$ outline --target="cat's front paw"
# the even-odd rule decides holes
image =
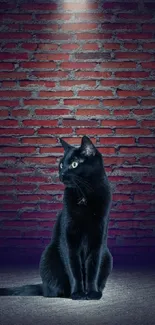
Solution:
[[[86,296],[85,292],[81,291],[76,291],[78,292],[74,292],[71,294],[71,298],[74,300],[86,300],[87,298],[87,294]]]
[[[101,299],[102,295],[102,292],[100,291],[88,291],[86,295],[87,296],[87,300],[97,300]]]

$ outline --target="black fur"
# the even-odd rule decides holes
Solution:
[[[65,150],[64,157],[61,159],[59,167],[59,175],[60,179],[65,185],[63,204],[64,203],[63,209],[58,216],[54,229],[51,241],[42,254],[40,262],[40,273],[42,280],[42,285],[36,285],[24,286],[20,288],[0,288],[0,295],[42,295],[46,297],[63,297],[75,299],[100,299],[108,277],[112,269],[113,263],[113,258],[107,246],[107,236],[109,216],[109,212],[111,204],[111,192],[108,180],[104,169],[102,156],[87,136],[82,137],[81,147],[77,148],[71,146],[61,139],[61,143]]]

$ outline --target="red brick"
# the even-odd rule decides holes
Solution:
[[[25,43],[21,45],[21,48],[25,48],[24,49],[29,51],[33,51],[37,48],[37,44],[27,43]]]
[[[25,62],[20,64],[21,68],[28,69],[52,69],[56,68],[56,63],[54,62]]]
[[[89,87],[95,87],[96,83],[96,81],[90,80],[91,81],[87,80],[63,80],[65,81],[60,81],[60,86],[65,87],[69,87],[78,86],[87,85]]]
[[[144,99],[146,100],[142,100],[141,103],[142,106],[154,106],[155,104],[155,99]]]
[[[117,87],[121,85],[126,85],[128,87],[129,84],[133,84],[137,83],[133,80],[113,80],[109,79],[111,80],[101,80],[101,82],[100,82],[102,86],[109,87],[107,86],[113,87]]]
[[[19,230],[11,230],[13,229],[9,230],[8,229],[6,230],[2,229],[1,231],[0,229],[0,237],[21,237],[21,231]]]
[[[63,184],[47,184],[45,185],[39,185],[39,190],[48,191],[60,191],[61,189],[65,189],[64,188]]]
[[[142,144],[152,144],[152,146],[155,142],[155,138],[153,137],[144,137],[146,138],[140,137],[138,140],[139,143]]]
[[[132,212],[127,212],[129,211],[126,212],[125,210],[125,213],[121,212],[116,213],[118,212],[111,212],[111,218],[117,219],[121,219],[122,220],[128,218],[126,219],[130,219],[134,218],[134,213]]]
[[[143,135],[147,135],[151,134],[151,131],[147,129],[137,128],[128,128],[130,129],[124,128],[126,129],[117,129],[115,130],[116,134],[132,135],[139,135],[139,134]]]
[[[81,143],[81,138],[79,137],[69,137],[71,138],[67,137],[68,138],[63,137],[63,139],[67,142],[72,145],[80,145]],[[91,141],[96,145],[96,139],[91,137],[90,136]]]
[[[89,44],[88,42],[88,44],[84,44],[82,47],[82,49],[87,51],[92,50],[92,51],[99,50],[99,48],[98,44],[94,43]]]
[[[20,217],[22,219],[30,220],[30,219],[34,220],[39,219],[37,220],[41,219],[42,220],[51,219],[55,217],[55,214],[50,212],[42,212],[39,211],[35,212],[23,212]],[[23,223],[23,220],[22,221]]]
[[[137,183],[133,183],[131,184],[121,184],[117,185],[117,191],[123,192],[140,191],[150,191],[152,187],[150,184],[143,184]],[[145,195],[146,197],[146,194]]]
[[[37,194],[33,195],[31,194],[29,195],[18,195],[17,197],[20,202],[39,202],[43,200],[44,201],[50,201],[52,199],[51,195],[47,195]]]
[[[151,91],[143,90],[137,90],[135,91],[131,90],[133,91],[125,90],[126,91],[122,90],[118,90],[117,93],[118,96],[121,97],[144,97],[151,96],[152,94],[152,92]]]
[[[30,97],[31,93],[32,92],[26,91],[15,90],[13,91],[9,90],[9,94],[8,91],[0,91],[0,97],[8,97],[6,98],[11,97],[17,97],[15,98],[22,97]]]
[[[101,122],[102,127],[103,126],[107,126],[105,127],[109,126],[114,127],[118,126],[116,127],[121,126],[135,126],[137,125],[137,121],[133,119],[128,119],[124,120],[105,120]]]
[[[43,183],[48,182],[48,177],[38,176],[19,176],[17,179],[18,182],[21,183],[28,183],[26,182],[31,183]]]
[[[58,123],[57,120],[38,120],[34,119],[36,120],[26,120],[22,121],[22,122],[24,126],[29,126],[27,127],[32,126],[43,126],[41,127],[47,126],[45,127],[50,126],[48,127],[53,126],[57,126]]]
[[[112,34],[110,33],[87,33],[83,32],[85,33],[78,33],[76,37],[77,37],[77,40],[96,40],[96,39],[100,40],[104,39],[108,39],[108,40],[112,38]]]
[[[57,147],[52,147],[54,148],[48,147],[43,147],[45,148],[40,148],[40,154],[49,153],[55,153],[58,157],[59,154],[63,154],[64,150],[63,148]]]
[[[98,25],[97,23],[67,23],[63,24],[63,30],[68,31],[77,31],[81,30],[80,31],[97,29]]]
[[[8,165],[12,164],[11,165],[16,163],[17,161],[17,159],[13,157],[0,157],[0,163],[3,164],[3,163]]]
[[[23,158],[22,161],[27,164],[33,164],[35,165],[40,164],[38,165],[42,164],[40,165],[45,164],[55,164],[56,162],[56,158],[54,157],[29,157],[27,158]]]
[[[24,109],[12,109],[11,113],[12,115],[12,116],[16,117],[20,116],[18,117],[24,116],[28,116],[30,112],[28,111],[30,110]]]
[[[107,62],[101,63],[101,67],[107,69],[111,68],[112,69],[129,69],[136,68],[136,62],[125,62],[127,61],[121,62],[123,61],[119,62],[115,62],[111,61],[112,62]]]
[[[54,87],[55,87],[55,82],[51,82],[34,80],[33,81],[27,80],[29,81],[21,81],[20,84],[21,87],[25,87],[38,86]]]
[[[66,50],[73,51],[79,48],[79,45],[77,44],[62,44],[61,47],[62,50]]]
[[[120,2],[114,1],[116,2],[104,2],[103,7],[105,9],[110,9],[112,10],[117,9],[121,10],[119,9],[124,10],[131,10],[138,9],[138,4],[136,3],[126,3],[122,2],[124,1]]]
[[[10,79],[8,80],[12,79],[17,80],[25,79],[27,78],[27,74],[24,72],[0,72],[0,79],[4,80],[5,79]],[[12,70],[11,68],[10,70]]]
[[[70,134],[72,133],[72,129],[70,128],[41,128],[38,130],[38,134],[48,134],[55,135],[55,136],[59,134]]]
[[[42,33],[42,30],[47,31],[58,31],[59,27],[59,25],[57,24],[23,24],[23,27],[24,31],[41,31]]]
[[[73,96],[73,92],[71,91],[51,91],[53,92],[49,91],[40,91],[39,94],[40,97],[71,97]]]
[[[0,117],[8,117],[9,113],[8,114],[8,110],[1,110],[0,113]]]
[[[12,53],[2,52],[4,53],[0,53],[0,60],[27,60],[28,58],[28,54],[26,53]]]
[[[6,138],[2,137],[0,139],[0,144],[2,145],[9,144],[7,145],[12,144],[18,144],[19,142],[19,140],[15,138],[11,138],[7,137]]]
[[[155,69],[155,61],[150,61],[152,62],[142,62],[141,65],[143,69]]]
[[[109,128],[97,128],[99,129],[95,128],[85,128],[81,129],[76,129],[76,134],[79,135],[97,135],[108,134],[112,134],[112,130]]]
[[[58,100],[54,100],[46,99],[48,100],[44,99],[32,99],[30,100],[24,100],[24,105],[37,106],[53,106],[58,104]]]
[[[9,40],[9,39],[14,40],[23,40],[27,39],[25,40],[31,39],[31,35],[30,33],[18,32],[1,32],[0,35],[0,39],[4,39]]]
[[[141,81],[141,84],[148,87],[153,88],[155,87],[155,80],[143,80],[145,81]]]
[[[99,149],[100,153],[108,155],[114,155],[116,151],[115,152],[115,148],[108,148],[110,147],[102,148],[100,147]]]
[[[67,40],[72,42],[73,41],[73,37],[72,34],[66,33],[54,33],[56,34],[52,33],[36,33],[36,37],[40,42],[40,40],[47,41],[45,40],[56,41],[66,41],[64,40],[68,41]]]
[[[12,88],[16,86],[16,82],[14,81],[6,81],[2,82],[2,87],[5,88]]]
[[[38,223],[33,221],[22,221],[16,220],[14,221],[5,221],[4,220],[3,225],[7,227],[19,228],[17,227],[21,228],[20,227],[22,228],[29,227],[27,228],[36,227],[38,226]]]
[[[79,106],[79,105],[88,106],[93,106],[91,105],[95,106],[99,105],[99,100],[92,100],[76,99],[67,99],[65,100],[64,101],[64,105]]]
[[[117,49],[115,50],[120,49],[120,44],[118,43],[105,43],[107,44],[103,44],[103,46],[105,49],[112,50]]]
[[[143,14],[143,13],[138,14],[136,13],[119,13],[118,16],[120,18],[134,20],[139,21],[140,19],[140,22],[143,21],[152,19],[152,14],[150,13]]]
[[[44,71],[34,72],[33,70],[32,75],[34,76],[41,79],[44,78],[42,79],[55,78],[64,78],[68,76],[68,72],[60,71]]]
[[[72,16],[70,13],[59,13],[54,12],[50,13],[46,13],[40,14],[36,14],[36,18],[38,21],[43,20],[47,21],[45,22],[49,21],[53,22],[55,19],[55,21],[62,20],[70,20]]]
[[[26,143],[32,145],[44,145],[48,144],[52,145],[57,144],[57,143],[56,139],[52,138],[48,137],[50,138],[45,137],[47,138],[40,137],[42,138],[38,137],[32,137],[32,138],[30,137],[26,138],[28,137],[24,137],[22,140],[22,143]]]
[[[155,157],[150,157],[152,156],[148,157],[150,156],[147,157],[139,158],[139,162],[143,164],[155,164]]]
[[[13,134],[18,135],[25,135],[23,136],[28,135],[32,135],[34,134],[34,130],[32,129],[20,128],[18,127],[17,129],[13,128],[0,129],[0,134],[5,135],[5,134],[8,135],[12,134],[13,136]]]
[[[20,4],[20,9],[27,10],[25,11],[29,10],[33,10],[31,11],[38,10],[48,10],[46,11],[52,10],[52,11],[57,9],[57,4],[55,3],[34,3],[36,4],[32,3],[32,4],[27,3],[25,4]]]
[[[61,54],[55,53],[57,54],[48,54],[50,53],[45,54],[39,53],[40,54],[35,54],[35,59],[41,61],[56,61],[60,60],[58,61],[67,60],[68,62],[69,58],[69,54],[59,53]]]
[[[111,72],[106,71],[100,72],[102,71],[77,71],[79,72],[75,72],[75,77],[82,78],[93,78],[97,79],[102,78],[107,78],[111,77]]]
[[[76,114],[77,115],[88,116],[86,117],[90,116],[90,117],[94,116],[96,117],[97,115],[101,116],[101,115],[105,116],[104,115],[108,116],[107,115],[109,116],[110,115],[110,111],[105,109],[77,109]]]
[[[0,152],[5,153],[12,153],[16,154],[17,153],[26,154],[35,153],[36,149],[35,147],[4,147],[0,149]]]
[[[0,62],[0,70],[4,70],[2,71],[9,70],[13,70],[14,68],[14,64],[12,63],[6,63],[2,62],[4,63]]]
[[[13,178],[4,176],[0,176],[0,183],[12,183],[13,182]]]
[[[142,127],[154,127],[155,125],[155,120],[145,120],[141,122]]]
[[[119,109],[117,109],[113,111],[113,115],[116,116],[114,115],[119,116],[119,115],[122,116],[128,116],[130,114],[131,110],[129,109],[124,109],[126,110],[120,109],[122,110]]]
[[[85,2],[81,3],[67,2],[66,2],[62,4],[62,9],[66,11],[66,10],[71,11],[78,11],[89,10],[93,10],[98,9],[98,4],[96,3],[89,3]]]
[[[30,21],[32,19],[32,15],[30,14],[25,14],[19,13],[21,14],[4,13],[2,18],[5,22],[6,20],[21,21],[25,21],[23,20]]]
[[[57,44],[53,44],[45,43],[43,44],[38,44],[38,49],[41,50],[46,50],[44,51],[49,50],[58,50],[58,45]]]
[[[145,33],[141,32],[139,33],[133,32],[135,33],[117,33],[117,36],[119,40],[122,39],[130,39],[132,40],[145,39],[143,40],[148,39],[146,40],[151,39],[153,38],[153,34],[151,33]]]
[[[96,67],[96,63],[80,62],[63,62],[60,66],[61,69],[65,69],[69,70],[72,69],[70,70],[75,69],[86,69],[90,70],[95,68]]]
[[[63,126],[72,126],[70,127],[75,126],[98,126],[98,122],[95,120],[89,120],[91,121],[85,120],[77,120],[73,119],[67,120],[69,119],[64,119],[62,123]]]
[[[144,60],[149,60],[153,58],[153,55],[149,53],[145,53],[131,52],[118,52],[115,54],[115,58],[118,59],[125,59],[132,60],[132,59],[137,61],[138,59],[138,61],[141,60],[139,61]]]
[[[15,107],[19,105],[19,100],[0,100],[0,106],[7,107]]]
[[[78,91],[78,95],[84,97],[84,96],[89,97],[109,97],[113,96],[113,94],[111,90],[89,90],[85,91]]]
[[[125,49],[133,50],[137,49],[137,47],[138,45],[134,43],[124,43],[124,45],[123,45]]]
[[[129,106],[137,106],[137,104],[138,104],[136,99],[105,99],[107,100],[103,100],[103,105],[106,106],[118,107]]]
[[[35,112],[36,115],[42,115],[40,116],[45,115],[47,115],[52,116],[50,115],[54,116],[53,115],[57,116],[58,114],[58,116],[65,115],[70,115],[71,111],[67,109],[36,109]]]
[[[137,115],[144,115],[148,116],[152,114],[153,112],[153,110],[151,109],[147,109],[143,108],[145,109],[137,109],[133,110],[133,113]]]
[[[115,72],[115,77],[120,78],[145,78],[149,76],[149,72],[139,71],[124,71],[120,72]]]
[[[144,49],[151,49],[151,50],[155,48],[155,42],[151,42],[147,43],[144,43],[143,46]]]
[[[144,176],[143,178],[142,176],[142,181],[151,183],[155,182],[155,177],[151,176]]]
[[[146,199],[148,203],[148,201],[151,202],[149,201],[154,201],[154,194],[150,195],[152,194],[144,194],[146,195],[140,194],[136,194],[138,195],[134,195],[134,201],[143,201],[143,203]]]
[[[120,137],[115,137],[117,136],[113,137],[100,138],[100,143],[105,145],[110,144],[114,144],[118,145],[123,144],[133,144],[135,143],[135,139],[131,137],[124,137],[126,138]]]
[[[142,210],[147,211],[145,210],[149,209],[149,204],[138,204],[132,203],[134,204],[122,204],[119,206],[119,210],[130,211],[137,211],[135,210],[140,211],[144,211]]]
[[[0,120],[0,127],[17,126],[18,128],[18,121],[9,119],[7,120]]]
[[[62,203],[54,203],[54,202],[51,204],[45,204],[41,203],[40,205],[40,209],[43,210],[50,210],[48,211],[52,210],[54,211],[55,210],[60,211],[61,208],[62,210]]]
[[[144,147],[121,147],[119,150],[120,153],[131,154],[143,154],[154,153],[154,148]]]

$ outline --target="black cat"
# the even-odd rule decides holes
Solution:
[[[63,209],[58,216],[54,229],[51,241],[42,254],[40,262],[40,273],[42,280],[42,284],[32,285],[28,285],[16,288],[0,288],[0,295],[42,295],[46,297],[63,297],[75,299],[100,299],[108,277],[112,269],[113,263],[113,258],[107,246],[107,236],[109,216],[109,212],[111,204],[111,192],[109,183],[103,165],[102,156],[88,137],[83,136],[80,148],[76,148],[66,143],[64,140],[60,139],[62,145],[65,151],[64,156],[60,161],[59,168],[59,175],[60,179],[65,185],[63,204]]]

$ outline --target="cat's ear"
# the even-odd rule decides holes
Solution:
[[[60,142],[62,145],[65,151],[66,151],[72,148],[72,146],[62,139],[60,137]]]
[[[81,148],[80,146],[82,154],[86,156],[94,156],[96,152],[96,149],[94,145],[90,139],[86,136],[83,136],[81,143]]]

